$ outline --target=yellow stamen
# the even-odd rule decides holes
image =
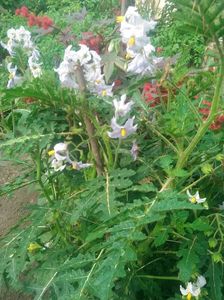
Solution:
[[[94,81],[98,84],[102,81],[98,79],[99,80]]]
[[[131,37],[130,37],[127,44],[129,45],[127,46],[131,46],[135,45],[135,37],[133,36]]]
[[[28,248],[27,249],[29,253],[30,251],[30,253],[36,250],[38,250],[42,248],[38,243],[30,243]]]
[[[107,91],[105,90],[103,90],[101,94],[103,95],[101,96],[106,96],[107,95]]]
[[[192,296],[191,293],[188,293],[187,296],[187,300],[191,300]]]
[[[130,53],[127,53],[125,57],[127,60],[131,59],[132,57]]]
[[[117,16],[116,18],[116,22],[119,23],[123,22],[125,19],[125,17],[123,16]]]
[[[72,162],[72,169],[77,170],[77,164],[74,162]]]
[[[14,74],[12,73],[10,73],[8,77],[10,78],[8,79],[13,79],[14,78]]]
[[[127,134],[127,130],[125,128],[121,128],[120,133],[122,137],[125,137]]]
[[[198,202],[197,201],[196,197],[191,197],[190,202],[194,203]]]
[[[55,153],[55,151],[53,150],[49,150],[48,153],[49,156],[53,156]]]

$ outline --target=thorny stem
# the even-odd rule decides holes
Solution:
[[[85,124],[91,147],[92,153],[94,157],[96,165],[97,176],[98,175],[99,176],[103,174],[103,168],[102,159],[100,154],[99,145],[97,140],[95,136],[95,128],[91,120],[84,110],[83,111],[83,119]],[[81,97],[85,108],[87,106],[85,93],[86,89],[86,85],[85,80],[82,69],[80,65],[78,65],[76,69],[76,74],[77,80],[81,94]]]

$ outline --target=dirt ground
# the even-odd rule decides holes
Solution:
[[[27,213],[25,206],[30,203],[34,203],[36,199],[37,195],[33,187],[24,187],[14,192],[13,196],[8,197],[7,195],[0,197],[0,237],[6,234],[18,221],[22,217]],[[15,178],[21,173],[17,165],[16,168],[12,163],[5,161],[0,161],[0,187],[5,184],[14,180],[12,179]],[[18,293],[15,293],[11,291],[0,289],[0,300],[31,300],[31,298]]]

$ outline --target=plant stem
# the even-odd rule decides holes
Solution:
[[[138,275],[135,277],[142,278],[154,279],[159,280],[169,280],[176,281],[180,281],[178,277],[168,276],[164,276],[148,275]]]
[[[81,95],[81,99],[84,105],[84,108],[82,112],[83,114],[83,118],[86,128],[87,133],[89,138],[91,148],[93,156],[95,160],[96,166],[97,175],[99,176],[103,174],[103,165],[98,142],[95,136],[95,128],[91,120],[87,114],[85,110],[87,107],[86,95],[85,94],[86,88],[86,84],[84,76],[82,69],[80,65],[78,65],[76,71],[76,75]]]
[[[119,139],[119,141],[115,151],[115,155],[113,168],[115,169],[117,164],[118,156],[121,143],[121,139]]]

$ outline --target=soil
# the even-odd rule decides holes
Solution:
[[[15,191],[12,196],[5,195],[0,198],[0,237],[4,236],[14,225],[16,225],[20,218],[25,216],[28,212],[26,209],[26,205],[31,203],[35,203],[37,195],[38,194],[34,191],[34,187],[24,187]],[[17,165],[15,167],[11,162],[5,161],[0,161],[0,187],[5,184],[13,181],[13,179],[17,177],[21,172]],[[31,300],[31,298],[20,293],[16,293],[12,291],[5,289],[0,289],[0,300]]]

